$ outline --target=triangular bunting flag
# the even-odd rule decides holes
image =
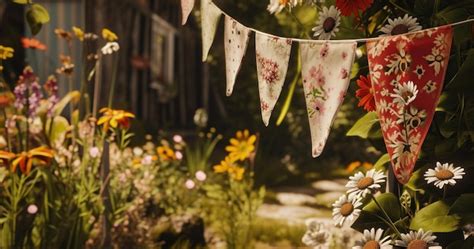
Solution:
[[[206,61],[208,54],[213,42],[215,35],[218,23],[222,13],[218,7],[214,5],[211,0],[202,0],[201,3],[202,38],[202,61]]]
[[[355,50],[357,46],[356,42],[339,43],[319,42],[300,42],[302,70],[302,77],[308,115],[312,142],[312,156],[317,157],[322,153],[333,121],[336,113],[340,105],[343,101],[350,81],[351,69],[354,60]]]
[[[182,25],[185,25],[191,12],[192,12],[195,2],[195,0],[181,0],[182,19]]]
[[[452,29],[449,25],[443,27],[435,28],[409,34],[387,37],[367,42],[369,66],[377,113],[381,124],[383,135],[396,178],[401,184],[406,184],[409,180],[418,157],[424,140],[430,127],[443,85],[446,70],[449,59],[452,40]]]
[[[226,94],[229,97],[232,93],[237,74],[240,68],[242,60],[247,48],[250,32],[250,30],[230,17],[225,15],[225,32],[224,36],[225,50],[226,72],[226,83],[227,87]]]
[[[255,41],[256,51],[256,59],[258,78],[259,91],[261,107],[262,117],[264,123],[267,127],[272,112],[281,92],[286,76],[291,49],[292,41],[289,39],[270,36],[256,33]]]

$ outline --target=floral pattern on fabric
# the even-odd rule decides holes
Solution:
[[[215,35],[218,23],[222,14],[219,8],[215,6],[212,0],[201,0],[201,20],[202,30],[201,28],[202,36],[202,61],[206,61],[208,56],[209,51],[212,45]]]
[[[195,2],[195,0],[181,0],[182,19],[182,25],[185,25],[191,12],[192,12]]]
[[[262,119],[265,125],[268,126],[269,120],[272,112],[281,92],[287,71],[290,55],[292,42],[290,39],[274,37],[260,34],[257,33],[255,38],[256,50],[256,59],[258,78],[259,92],[261,104]]]
[[[349,85],[351,68],[354,60],[355,50],[357,46],[356,42],[338,43],[331,43],[325,42],[321,43],[315,42],[300,42],[301,53],[302,75],[303,85],[310,127],[312,146],[312,156],[317,157],[322,153],[332,124],[336,113],[343,100]]]
[[[430,127],[443,85],[446,70],[449,58],[452,40],[452,27],[445,26],[409,34],[381,38],[377,40],[367,42],[369,66],[376,105],[376,109],[382,129],[383,135],[395,175],[398,181],[403,184],[407,183],[410,178],[421,149],[424,140]]]
[[[225,47],[226,74],[226,95],[229,96],[232,94],[237,74],[240,69],[242,59],[246,51],[250,34],[250,30],[230,17],[225,15],[224,47]]]

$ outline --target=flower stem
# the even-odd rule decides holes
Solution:
[[[447,199],[446,198],[447,190],[447,186],[446,184],[443,188],[443,200]]]
[[[390,223],[390,227],[397,233],[398,237],[401,237],[401,233],[400,232],[397,228],[394,223],[386,212],[378,202],[374,196],[372,195],[371,197],[378,207],[383,213],[387,220]]]
[[[112,75],[111,85],[110,86],[108,100],[108,108],[111,108],[113,103],[113,99],[117,76],[118,61],[119,61],[118,57],[118,53],[115,53],[114,55],[115,59],[113,64]]]

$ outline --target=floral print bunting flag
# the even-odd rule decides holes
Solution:
[[[242,60],[247,48],[250,32],[250,30],[230,17],[225,15],[225,30],[224,37],[226,69],[226,83],[227,87],[226,94],[229,97],[232,93],[237,74],[240,68]]]
[[[182,19],[182,25],[185,25],[187,21],[190,14],[191,13],[195,3],[195,0],[181,0]]]
[[[213,4],[212,0],[201,0],[201,22],[202,28],[202,61],[206,61],[208,54],[213,42],[215,35],[218,23],[222,13],[218,7]]]
[[[303,85],[310,127],[312,146],[312,156],[317,157],[322,153],[333,121],[336,113],[343,100],[350,82],[351,68],[354,60],[355,50],[357,46],[356,42],[342,42],[338,43],[320,42],[300,42],[301,53],[302,75]]]
[[[272,112],[281,92],[286,76],[291,49],[292,42],[290,39],[271,36],[256,33],[255,41],[256,51],[256,59],[259,91],[261,107],[262,118],[265,125],[268,126],[269,120]]]
[[[403,184],[407,183],[410,178],[421,149],[424,140],[431,124],[443,85],[446,70],[449,59],[452,40],[452,30],[451,26],[438,27],[409,34],[385,37],[367,42],[369,66],[377,113],[379,118],[386,147],[391,159],[393,170],[398,181]]]

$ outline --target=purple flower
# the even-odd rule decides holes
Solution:
[[[41,91],[41,87],[38,82],[35,81],[31,83],[30,88],[30,95],[28,99],[29,105],[29,114],[30,116],[34,116],[36,113],[37,109],[40,105],[40,102],[43,97],[43,95]]]
[[[22,109],[25,107],[27,98],[26,96],[27,94],[27,89],[26,84],[22,83],[20,84],[19,84],[14,88],[15,100],[14,105],[16,108],[21,110]]]

